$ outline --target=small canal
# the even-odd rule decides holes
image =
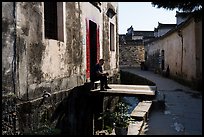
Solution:
[[[151,100],[156,97],[155,96],[151,96],[139,94],[135,95],[123,95],[125,94],[117,95],[111,95],[113,96],[107,95],[104,96],[101,94],[103,102],[103,108],[100,109],[94,114],[95,118],[94,123],[95,121],[94,130],[94,134],[98,131],[103,130],[107,130],[109,129],[105,127],[109,127],[111,126],[109,122],[110,121],[105,120],[102,122],[103,121],[98,121],[98,119],[97,118],[101,115],[97,112],[104,112],[104,111],[113,109],[114,107],[117,103],[119,101],[125,102],[128,106],[128,114],[132,114],[131,113],[138,104],[138,103],[143,101],[144,100]],[[155,83],[144,78],[133,74],[125,71],[120,71],[120,82],[119,84],[126,85],[141,85],[156,86]],[[114,84],[118,84],[119,83],[112,83]]]
[[[109,109],[113,109],[119,100],[122,100],[128,104],[128,113],[130,114],[139,102],[145,99],[148,99],[148,96],[144,95],[133,95],[129,96],[125,95],[110,95],[106,96],[98,92],[90,92],[91,86],[90,84],[86,84],[75,88],[71,90],[67,96],[59,103],[55,109],[46,113],[51,115],[46,121],[46,126],[41,127],[31,133],[25,133],[27,134],[42,135],[40,134],[49,135],[54,135],[52,134],[59,135],[95,135],[97,131],[103,130],[106,126],[103,120],[98,120],[104,110]],[[136,75],[132,74],[128,72],[120,71],[120,78],[119,83],[109,83],[112,84],[116,84],[137,85],[144,85],[155,86],[155,83]]]

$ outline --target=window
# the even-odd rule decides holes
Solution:
[[[115,51],[114,38],[115,38],[114,35],[115,37],[114,32],[114,24],[110,23],[110,51]]]
[[[58,40],[63,41],[64,41],[64,32],[63,15],[63,2],[44,2],[44,15],[45,31],[45,38]]]
[[[106,13],[107,16],[112,19],[114,15],[115,16],[116,15],[115,11],[113,9],[109,8]]]

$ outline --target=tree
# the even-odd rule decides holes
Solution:
[[[202,2],[201,0],[185,1],[174,1],[168,0],[170,1],[164,0],[160,1],[158,1],[152,2],[150,3],[155,7],[160,8],[164,8],[170,10],[174,10],[172,9],[178,8],[178,10],[181,10],[185,12],[191,12],[199,10],[202,10]]]

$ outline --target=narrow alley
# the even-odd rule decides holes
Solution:
[[[171,24],[158,20],[158,27],[153,26],[150,30],[146,28],[141,30],[136,28],[134,22],[140,21],[139,16],[149,20],[141,23],[153,22],[147,15],[154,17],[158,16],[158,14],[147,11],[148,5],[154,9],[153,5],[164,5],[164,9],[166,3],[145,2],[143,6],[136,2],[124,7],[125,18],[121,16],[123,2],[6,2],[2,2],[2,135],[98,135],[102,135],[98,132],[106,130],[111,132],[114,131],[113,135],[117,134],[117,129],[121,128],[126,130],[130,126],[129,132],[124,132],[130,135],[202,135],[202,31],[202,7],[201,2],[190,2],[168,3],[167,7],[169,6],[174,9],[181,6],[189,12],[177,10],[175,16],[175,23]],[[120,33],[120,20],[128,21],[128,25],[122,24],[123,27],[128,27],[124,33]],[[114,118],[104,119],[101,118],[104,112],[109,112],[115,114]],[[128,11],[133,5],[133,9],[138,9],[136,6],[142,7],[146,12],[138,12]],[[173,78],[199,91],[195,91],[172,80]],[[159,95],[163,96],[162,101],[158,100]],[[141,123],[129,123],[141,120]],[[138,129],[135,129],[135,124],[139,124]],[[131,19],[125,19],[128,15]],[[158,17],[162,19],[168,18]]]
[[[202,135],[202,95],[200,92],[192,90],[191,89],[176,82],[170,79],[163,77],[160,75],[156,74],[151,71],[144,71],[139,68],[123,68],[120,70],[125,71],[127,71],[131,73],[135,74],[150,80],[156,84],[158,92],[164,94],[165,98],[165,108],[158,108],[158,106],[153,108],[150,113],[149,118],[149,119],[145,124],[143,128],[142,135]]]

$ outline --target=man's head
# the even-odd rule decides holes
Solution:
[[[99,62],[100,65],[102,66],[104,63],[104,59],[100,59]]]

